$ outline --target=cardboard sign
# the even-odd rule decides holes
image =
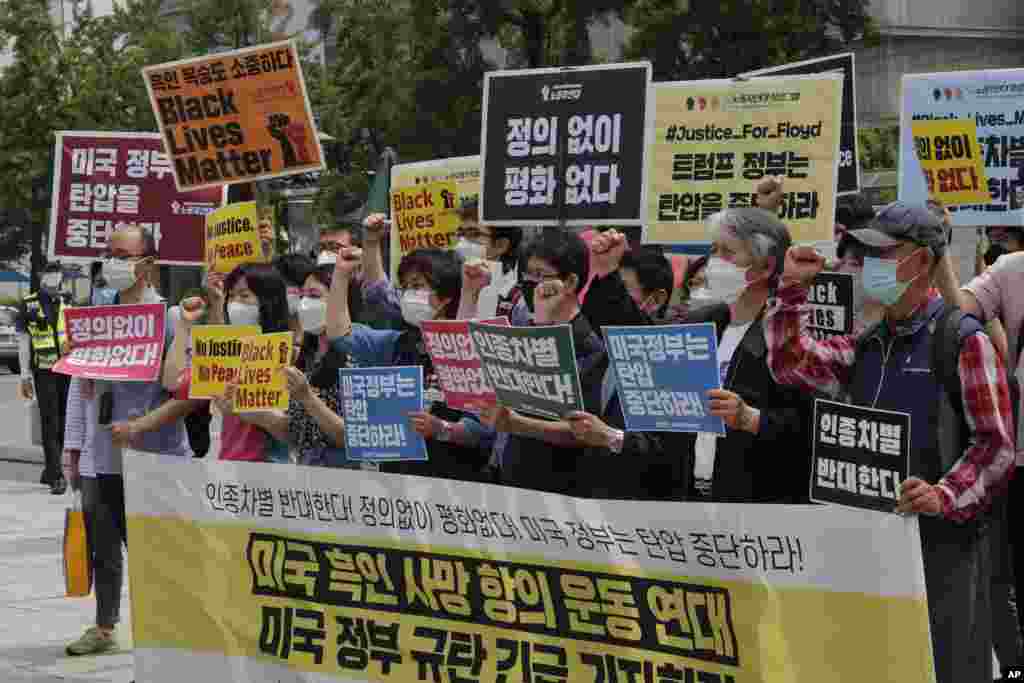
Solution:
[[[481,146],[483,186],[481,197],[481,221],[490,225],[637,225],[642,224],[646,166],[648,98],[651,64],[637,63],[489,72],[485,76]]]
[[[660,83],[652,85],[653,130],[647,162],[649,185],[643,242],[662,244],[708,243],[706,219],[726,208],[754,206],[756,182],[768,176],[785,176],[784,199],[778,213],[796,243],[833,240],[836,187],[841,127],[842,79],[838,73],[809,76],[766,77],[746,81],[724,80]]]
[[[497,403],[509,409],[549,418],[559,419],[567,413],[584,409],[571,327],[567,325],[532,327],[502,327],[471,321],[469,325],[474,347],[491,386],[495,391]]]
[[[165,320],[166,308],[164,303],[150,304],[117,305],[64,309],[67,337],[72,350],[55,364],[53,371],[80,378],[120,381],[150,382],[159,380],[166,334]]]
[[[110,235],[119,223],[135,223],[151,229],[155,240],[159,263],[176,265],[199,265],[203,263],[202,228],[205,216],[221,205],[223,192],[219,188],[180,193],[175,187],[170,160],[164,152],[160,135],[155,133],[58,131],[56,135],[50,221],[49,259],[99,260],[107,249]]]
[[[857,138],[857,110],[856,105],[855,54],[851,52],[793,63],[746,73],[745,77],[793,75],[825,73],[838,70],[842,72],[843,81],[842,90],[842,125],[837,186],[837,194],[857,193],[860,189],[860,171]]]
[[[911,124],[915,151],[927,184],[929,197],[940,201],[949,206],[967,204],[991,204],[985,167],[977,135],[977,127],[974,119],[938,121],[916,121]]]
[[[808,291],[807,301],[809,312],[808,328],[813,337],[820,340],[832,336],[852,334],[855,315],[854,308],[853,276],[849,273],[821,272],[814,279]]]
[[[392,219],[396,229],[400,250],[403,255],[420,248],[452,249],[456,243],[455,233],[461,222],[456,211],[458,207],[458,190],[453,180],[426,183],[409,188],[396,189],[391,193]]]
[[[496,398],[484,374],[480,359],[473,345],[469,328],[469,321],[431,321],[423,321],[421,328],[425,346],[432,360],[433,369],[443,392],[446,405],[456,410],[470,411],[479,410],[486,406],[495,404]],[[485,324],[509,327],[509,320],[505,317],[478,321]]]
[[[192,328],[192,359],[189,398],[196,399],[211,399],[219,397],[225,393],[227,385],[237,377],[240,368],[243,339],[259,335],[261,331],[258,326],[226,325],[199,325]]]
[[[325,165],[295,45],[291,40],[145,67],[142,71],[167,154],[171,158],[177,189],[182,190],[253,181],[322,170]]]
[[[923,204],[931,195],[942,200],[942,194],[933,194],[936,187],[942,191],[942,180],[933,172],[933,184],[929,186],[914,138],[922,137],[920,124],[931,122],[973,122],[977,146],[971,145],[972,157],[984,166],[984,183],[979,168],[973,167],[983,193],[975,193],[970,173],[944,177],[946,187],[968,185],[972,188],[970,195],[979,199],[949,206],[954,226],[1024,225],[1024,204],[1018,195],[1024,188],[1020,169],[1024,162],[1024,109],[1020,106],[1024,93],[1024,69],[981,70],[903,75],[902,83],[899,155],[899,199],[910,204]],[[966,129],[951,129],[948,134],[965,135]],[[934,158],[936,150],[933,139],[930,150]],[[959,163],[951,166],[965,168],[969,164]]]
[[[289,395],[286,378],[280,370],[290,365],[293,339],[291,332],[282,332],[249,337],[241,340],[242,344],[239,365],[239,385],[235,396],[234,409],[236,413],[263,412],[275,410],[287,411],[289,403]]]
[[[717,338],[714,324],[702,324],[631,327],[604,327],[610,361],[610,370],[614,372],[619,400],[628,431],[698,432],[725,434],[722,418],[711,416],[707,395],[708,390],[722,388],[717,354]]]
[[[423,377],[423,366],[397,366],[384,368],[353,368],[340,370],[340,385],[345,428],[346,454],[349,459],[368,462],[411,461],[427,461],[428,457],[425,440],[411,428],[409,413],[424,410]]]
[[[233,204],[222,208],[206,216],[204,248],[207,266],[212,272],[229,273],[238,266],[248,263],[268,263],[270,256],[269,250],[270,245],[261,242],[258,231],[259,215],[256,201]]]
[[[910,415],[817,399],[814,411],[814,437],[812,459],[811,499],[816,502],[829,503],[885,512],[894,512],[898,502],[901,484],[908,478],[910,445]]]

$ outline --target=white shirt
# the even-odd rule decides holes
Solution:
[[[518,283],[518,266],[514,267],[506,273],[502,273],[502,264],[498,262],[488,262],[491,272],[491,284],[481,289],[477,309],[477,317],[482,318],[493,318],[496,314],[499,301],[502,297],[507,297]]]

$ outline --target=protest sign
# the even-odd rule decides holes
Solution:
[[[489,385],[471,339],[468,321],[431,321],[421,323],[424,342],[443,393],[446,405],[456,410],[473,411],[496,403],[495,393]],[[478,321],[490,325],[509,326],[507,317]]]
[[[480,156],[476,155],[394,165],[391,169],[391,184],[392,194],[402,191],[414,194],[418,187],[425,185],[442,184],[444,189],[451,190],[449,183],[454,183],[456,198],[455,209],[460,208],[465,201],[478,200],[480,193]],[[390,259],[392,279],[397,281],[397,268],[401,258],[420,245],[419,241],[408,235],[402,235],[399,230],[400,224],[393,211],[390,238]],[[454,234],[460,223],[457,213],[451,224],[434,233],[446,235],[447,243],[441,248],[452,248],[455,243]]]
[[[831,503],[885,512],[893,512],[898,502],[901,484],[908,477],[910,446],[910,414],[893,412],[817,399],[815,403],[811,498],[814,502]]]
[[[436,181],[407,188],[395,189],[392,193],[392,220],[396,228],[401,253],[405,254],[419,248],[451,249],[456,243],[455,233],[461,222],[456,212],[458,199],[457,188],[454,180]]]
[[[722,383],[717,356],[717,338],[714,324],[703,324],[632,327],[603,327],[627,431],[648,431],[726,433],[722,418],[711,416],[706,395],[708,390],[721,388]]]
[[[911,126],[916,155],[927,184],[929,197],[940,201],[949,206],[967,204],[989,204],[991,200],[984,164],[977,138],[977,128],[974,120],[913,121]]]
[[[501,327],[470,321],[469,326],[473,344],[491,388],[495,391],[497,403],[509,409],[550,418],[560,418],[569,412],[584,409],[571,329],[569,325],[529,327]]]
[[[210,399],[222,396],[225,392],[227,386],[238,376],[244,338],[259,336],[261,332],[259,326],[227,325],[197,325],[192,328],[192,352],[189,393],[191,399]]]
[[[833,506],[733,505],[590,500],[485,484],[335,469],[126,454],[124,467],[136,677],[149,683],[178,683],[182,680],[257,683],[304,680],[403,683],[435,680],[511,682],[544,680],[673,683],[818,683],[822,681],[935,682],[918,520]]]
[[[370,462],[409,461],[428,461],[425,440],[411,428],[409,413],[424,411],[423,366],[397,366],[381,368],[345,368],[340,370],[341,395],[345,429],[346,455],[351,460]]]
[[[202,227],[205,215],[220,206],[223,192],[218,188],[179,193],[174,184],[170,161],[163,150],[160,134],[154,133],[57,131],[56,137],[50,219],[49,259],[76,259],[92,261],[100,259],[107,248],[110,233],[119,223],[135,223],[152,230],[160,263],[178,265],[198,265],[203,263]]]
[[[832,71],[842,71],[843,82],[842,89],[842,124],[837,185],[838,195],[858,192],[860,188],[860,171],[857,141],[857,120],[855,74],[855,56],[852,52],[782,65],[745,73],[744,77],[795,75],[826,73]]]
[[[648,106],[647,94],[652,65],[641,63],[488,72],[485,76],[481,144],[482,170],[481,221],[490,225],[590,225],[596,224],[635,225],[642,223]]]
[[[238,413],[263,412],[274,410],[287,411],[289,404],[289,394],[285,375],[281,370],[290,365],[293,339],[291,332],[281,332],[254,336],[242,339],[239,366],[238,387],[234,402],[234,410]]]
[[[854,315],[853,304],[854,294],[853,290],[854,286],[852,275],[848,273],[828,272],[821,272],[814,279],[808,291],[807,300],[809,315],[808,327],[811,334],[819,340],[832,336],[852,334],[853,329]]]
[[[248,263],[265,263],[269,261],[271,244],[262,244],[258,233],[259,215],[256,201],[228,205],[206,216],[204,248],[207,266],[212,272],[229,273],[238,266]]]
[[[117,305],[64,309],[67,338],[72,350],[60,359],[52,369],[56,372],[77,377],[102,380],[150,382],[159,380],[165,342],[165,303],[150,304]]]
[[[323,155],[313,118],[295,44],[290,40],[145,67],[142,72],[166,151],[172,162],[176,186],[181,190],[260,180],[323,170]]]
[[[902,81],[899,157],[899,200],[922,205],[929,197],[929,186],[918,161],[913,129],[915,122],[940,121],[974,121],[979,148],[975,148],[983,161],[987,183],[981,187],[988,195],[988,200],[949,206],[954,226],[1024,225],[1024,204],[1016,197],[1024,186],[1020,173],[1024,163],[1024,108],[1020,105],[1024,93],[1024,69],[905,74]]]
[[[783,204],[777,214],[789,229],[794,242],[833,241],[836,183],[841,125],[842,77],[836,73],[808,76],[765,77],[747,81],[713,80],[653,84],[652,89],[653,126],[651,148],[647,156],[649,185],[644,243],[676,244],[709,242],[705,220],[725,208],[753,206],[757,181],[769,176],[785,177]]]

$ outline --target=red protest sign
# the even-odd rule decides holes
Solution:
[[[150,382],[157,380],[160,374],[165,338],[165,303],[152,304],[120,305],[65,309],[66,335],[72,350],[58,361],[53,370],[62,374],[91,379]]]
[[[432,321],[423,321],[421,325],[425,346],[433,362],[433,368],[445,397],[446,406],[454,409],[468,411],[477,410],[496,403],[496,397],[485,377],[480,360],[472,343],[469,330],[469,321]],[[508,318],[502,317],[478,322],[500,326],[509,326]]]
[[[155,133],[99,132],[57,132],[52,197],[49,257],[97,260],[106,248],[109,236],[118,223],[135,223],[149,227],[154,234],[160,263],[183,265],[200,265],[204,264],[203,235],[206,215],[221,206],[223,191],[219,188],[180,192],[176,189],[170,160],[165,153],[160,135]]]

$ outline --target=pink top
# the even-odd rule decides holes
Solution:
[[[1024,314],[1024,251],[1002,255],[990,268],[967,284],[964,288],[975,296],[987,320],[999,318],[1005,327],[1009,348],[1010,360],[1018,357],[1021,342],[1020,335]],[[1010,361],[1008,365],[1008,372],[1012,373],[1016,368],[1016,363]]]

